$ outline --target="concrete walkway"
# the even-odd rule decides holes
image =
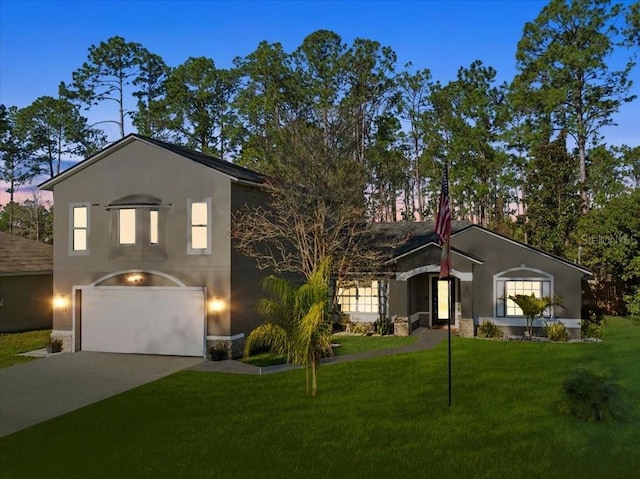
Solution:
[[[81,351],[73,354],[56,354],[31,362],[0,369],[0,437],[4,436],[155,380],[205,361],[201,358],[88,352]]]
[[[324,359],[321,364],[335,364],[373,358],[430,349],[447,339],[447,329],[437,329],[417,328],[412,335],[418,337],[417,341],[409,345],[391,349],[370,351],[341,356],[337,356]],[[190,370],[236,374],[252,374],[257,375],[272,374],[297,368],[287,364],[262,367],[258,367],[234,360],[226,360],[224,361],[210,361],[202,362],[189,368]]]

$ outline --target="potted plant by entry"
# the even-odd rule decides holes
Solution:
[[[57,353],[62,351],[62,343],[63,345],[62,339],[58,338],[52,338],[46,348],[47,353]]]
[[[209,350],[212,361],[219,361],[223,360],[228,359],[228,352],[227,348],[225,344],[216,344]]]

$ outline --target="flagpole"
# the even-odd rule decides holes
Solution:
[[[441,248],[441,255],[439,279],[447,281],[448,296],[447,300],[448,308],[448,375],[449,407],[452,403],[451,345],[451,318],[452,314],[451,301],[452,292],[450,242],[451,244],[451,220],[452,212],[449,192],[448,167],[448,163],[445,161],[442,174],[442,185],[437,214],[435,228],[435,233],[439,236]]]
[[[447,276],[448,286],[448,404],[451,408],[452,402],[452,365],[451,342],[451,318],[452,314],[451,307],[452,285],[450,276]]]
[[[451,268],[449,265],[448,272],[448,314],[448,372],[449,406],[452,406],[452,360],[451,337],[451,326],[452,318],[455,313],[452,309],[452,297],[454,293],[454,282],[451,275]],[[446,245],[447,251],[447,258],[450,266],[451,256],[451,242],[450,238]],[[448,173],[447,175],[447,183],[448,181]]]

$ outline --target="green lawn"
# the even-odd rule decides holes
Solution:
[[[0,368],[8,367],[14,365],[30,361],[36,359],[32,357],[16,356],[17,354],[32,351],[46,347],[50,340],[51,330],[41,330],[19,333],[12,333],[0,334]]]
[[[304,395],[304,370],[264,376],[242,376],[184,371],[34,427],[0,439],[0,478],[64,477],[69,478],[159,477],[164,478],[491,478],[638,478],[640,433],[640,326],[624,319],[612,319],[606,342],[598,344],[563,344],[485,341],[453,338],[453,407],[447,407],[447,342],[430,351],[320,367],[319,394],[315,399]],[[558,413],[562,378],[579,364],[607,372],[619,382],[626,400],[635,407],[628,422],[615,424],[583,423]]]
[[[241,358],[241,361],[245,363],[260,367],[265,367],[269,366],[282,364],[286,363],[286,354],[277,354],[269,352],[265,353],[255,354],[256,355]]]
[[[391,349],[412,344],[417,341],[417,337],[413,336],[406,337],[386,336],[366,336],[344,335],[333,335],[332,342],[336,344],[340,344],[340,347],[334,348],[334,355],[339,356],[374,350]],[[241,361],[260,367],[282,364],[286,363],[286,355],[278,355],[271,353],[262,353],[250,357],[242,358]]]
[[[334,349],[334,355],[339,356],[374,350],[390,349],[409,345],[417,341],[417,336],[402,337],[398,336],[365,336],[343,335],[333,335],[332,342],[342,345]]]

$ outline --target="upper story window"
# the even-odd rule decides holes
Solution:
[[[132,245],[136,244],[136,209],[118,209],[119,217],[118,225],[119,227],[119,245]]]
[[[133,260],[148,259],[166,259],[166,244],[167,212],[171,204],[162,204],[162,200],[153,196],[145,194],[135,194],[123,197],[113,201],[106,207],[110,214],[110,228],[109,259],[129,259]]]
[[[194,200],[192,198],[188,203],[188,254],[211,254],[210,236],[211,230],[211,198]]]
[[[89,203],[70,203],[69,253],[73,255],[84,255],[89,254]]]
[[[149,215],[149,240],[150,244],[154,245],[158,244],[159,229],[158,228],[159,214],[158,210],[150,210]]]

